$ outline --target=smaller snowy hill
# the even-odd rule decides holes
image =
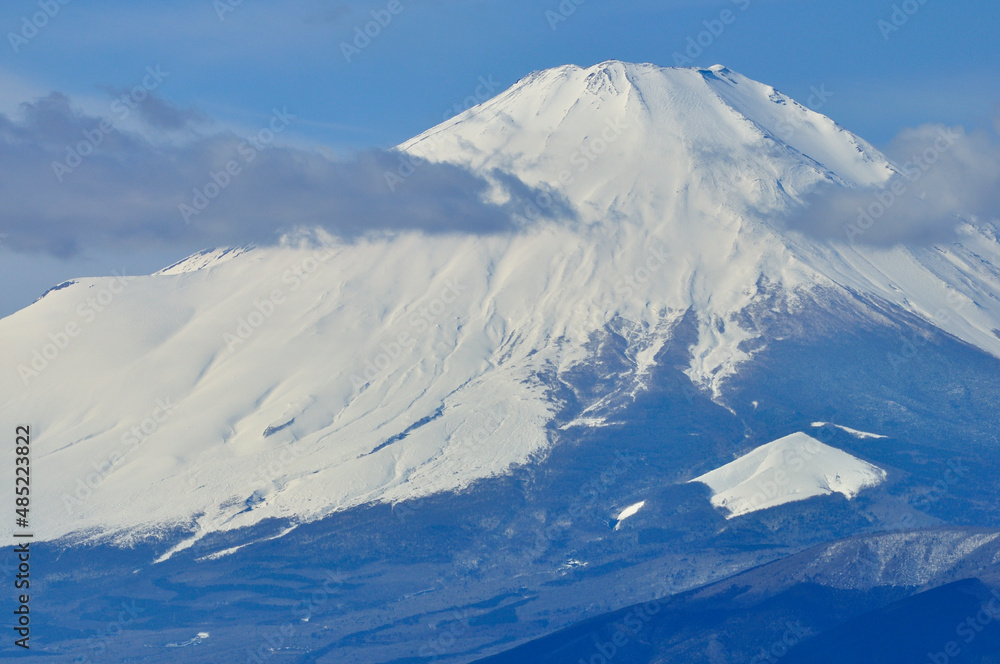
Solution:
[[[800,431],[759,447],[732,462],[692,480],[708,485],[712,491],[712,505],[727,509],[729,518],[816,496],[840,493],[850,499],[864,489],[878,485],[886,479],[886,472],[882,469],[820,442]]]

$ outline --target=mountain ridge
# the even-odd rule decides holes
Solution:
[[[438,136],[425,158],[457,162],[485,175],[503,171],[532,185],[558,182],[582,221],[541,222],[510,235],[432,237],[414,232],[347,243],[325,236],[317,243],[200,253],[149,277],[134,277],[91,319],[77,320],[80,303],[110,288],[108,279],[81,279],[0,322],[13,364],[0,378],[0,403],[48,432],[38,450],[58,470],[41,479],[39,537],[147,537],[183,529],[191,534],[178,550],[211,532],[251,526],[265,519],[310,520],[366,503],[398,501],[467,487],[543,456],[552,442],[547,428],[557,410],[552,380],[594,360],[594,347],[612,326],[626,339],[627,367],[613,396],[623,403],[643,389],[658,352],[688,315],[698,327],[686,373],[693,385],[725,405],[725,387],[761,345],[773,341],[751,311],[764,307],[789,318],[815,303],[873,320],[886,314],[862,299],[893,304],[996,356],[1000,356],[1000,269],[1000,246],[987,230],[968,226],[963,245],[884,250],[809,240],[781,229],[773,217],[831,174],[855,187],[884,181],[893,167],[835,123],[726,68],[676,70],[609,62],[595,68],[559,68],[534,74],[497,97],[400,146],[406,152]],[[817,141],[837,171],[777,139],[781,121],[794,128],[794,141]],[[125,449],[125,436],[164,400],[176,404],[170,416]],[[586,405],[576,424],[585,428],[605,425],[603,396]],[[18,370],[51,346],[56,354],[24,381]],[[572,155],[596,135],[606,146],[574,165]],[[626,115],[613,142],[601,134],[621,113]],[[62,343],[67,323],[77,323],[80,333]],[[501,178],[493,195],[504,196]]]

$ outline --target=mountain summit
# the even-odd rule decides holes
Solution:
[[[551,448],[554,424],[567,429],[602,426],[645,388],[667,340],[688,339],[685,371],[694,388],[726,406],[727,382],[760,350],[798,326],[788,323],[808,308],[826,311],[845,328],[890,320],[931,326],[1000,357],[1000,245],[991,229],[963,226],[961,242],[946,246],[884,249],[814,240],[786,231],[774,220],[820,181],[855,188],[880,186],[895,169],[869,144],[771,88],[724,68],[674,69],[610,62],[586,69],[568,66],[531,74],[506,92],[399,146],[403,154],[464,166],[496,182],[495,196],[503,197],[509,175],[546,191],[533,205],[562,200],[576,212],[573,219],[526,223],[516,234],[429,236],[417,232],[347,243],[331,238],[321,247],[286,246],[205,252],[149,277],[77,279],[0,322],[11,369],[0,376],[0,404],[44,433],[36,447],[47,468],[37,479],[37,537],[145,537],[181,531],[189,536],[179,549],[210,532],[254,525],[270,517],[296,524],[371,502],[392,502],[460,488],[535,461]],[[572,422],[554,421],[566,402],[566,377],[597,360],[611,339],[625,364],[601,394],[575,393],[581,415]]]
[[[866,142],[772,88],[717,65],[708,69],[669,68],[611,61],[588,68],[565,66],[532,74],[498,96],[404,143],[401,149],[428,159],[459,163],[480,170],[496,168],[516,174],[530,185],[555,185],[574,202],[583,205],[588,222],[623,215],[631,220],[656,223],[665,214],[687,213],[702,195],[740,215],[750,210],[763,213],[780,210],[821,179],[859,187],[883,184],[893,171],[883,155]]]

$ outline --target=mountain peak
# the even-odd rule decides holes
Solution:
[[[584,70],[589,73],[606,71],[618,73],[645,73],[653,71],[665,73],[690,71],[707,72],[731,72],[724,64],[717,64],[707,67],[667,67],[648,62],[638,63],[612,59],[590,66],[569,65],[565,68]],[[558,67],[553,70],[563,69]],[[543,72],[552,70],[540,70]]]
[[[584,201],[583,220],[592,224],[611,217],[641,220],[643,210],[657,217],[677,202],[677,195],[706,187],[712,189],[713,206],[722,205],[739,213],[782,210],[821,180],[854,186],[882,184],[893,170],[878,150],[833,122],[773,89],[717,64],[709,68],[670,68],[610,60],[587,68],[571,65],[535,72],[496,97],[402,144],[400,149],[430,160],[457,163],[485,173],[498,169],[515,175],[531,185],[559,188],[568,198]]]

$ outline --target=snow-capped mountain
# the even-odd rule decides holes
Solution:
[[[911,625],[880,622],[882,609],[948,600],[957,612],[940,614],[941,635],[996,581],[1000,444],[1000,244],[989,220],[959,228],[959,241],[934,246],[883,248],[813,238],[787,229],[781,218],[820,182],[865,190],[886,182],[896,168],[871,145],[772,89],[721,67],[681,70],[610,62],[589,68],[565,67],[533,74],[495,98],[399,146],[400,162],[419,169],[423,159],[458,164],[491,181],[498,202],[527,183],[539,196],[518,215],[516,232],[487,235],[401,233],[346,242],[320,233],[278,245],[207,250],[149,276],[77,279],[60,285],[0,324],[6,370],[0,374],[0,420],[32,426],[32,550],[42,562],[32,577],[54,662],[93,657],[93,642],[147,662],[266,660],[278,653],[317,662],[526,661],[522,650],[589,659],[634,605],[665,609],[616,661],[744,662],[785,637],[786,620],[799,620],[812,631],[795,634],[802,660],[874,628],[905,634]],[[137,625],[102,641],[95,617],[120,615],[122,598],[134,599]],[[713,626],[687,631],[693,614],[715,616]]]
[[[543,457],[550,449],[559,377],[595,361],[608,328],[625,338],[625,366],[611,391],[586,400],[569,429],[611,424],[617,409],[645,388],[658,354],[686,321],[695,321],[686,373],[693,383],[726,407],[726,384],[768,341],[767,313],[790,318],[813,305],[852,320],[888,320],[891,311],[901,311],[994,356],[1000,356],[1000,247],[992,227],[965,225],[960,242],[946,246],[883,249],[811,239],[784,229],[779,218],[820,181],[861,188],[885,184],[895,168],[871,145],[773,89],[721,67],[683,70],[610,62],[589,68],[563,67],[530,75],[501,95],[399,146],[402,153],[465,166],[495,181],[495,197],[505,197],[504,174],[549,192],[534,202],[541,208],[561,199],[575,212],[570,218],[542,222],[526,207],[518,233],[486,236],[406,234],[347,243],[338,239],[202,253],[151,276],[82,279],[63,285],[0,323],[7,368],[0,377],[4,418],[32,422],[40,433],[37,446],[38,537],[113,535],[128,541],[177,529],[190,533],[180,550],[209,532],[239,529],[273,517],[298,523],[371,502],[394,502],[467,487]]]

